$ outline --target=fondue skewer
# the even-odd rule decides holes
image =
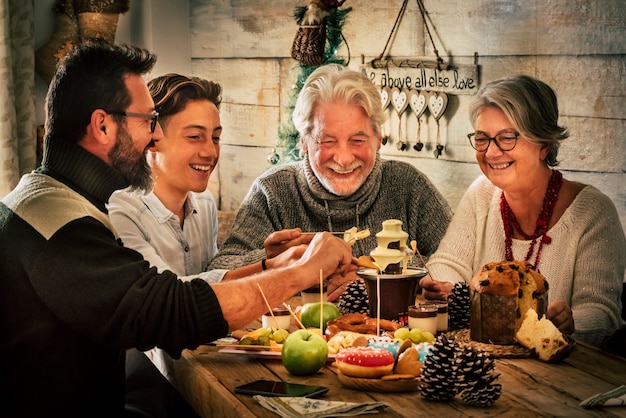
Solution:
[[[321,231],[314,232],[312,231],[308,231],[306,232],[301,232],[302,235],[312,235],[324,232],[328,232],[333,235],[344,235],[344,232],[339,232]]]
[[[270,314],[272,318],[274,324],[278,329],[278,323],[273,313],[272,308],[269,303],[259,283],[257,283],[257,285],[260,291],[262,297],[265,303],[268,308]]]
[[[320,290],[320,331],[322,335],[324,335],[324,331],[323,316],[324,312],[323,295],[323,272],[321,268],[320,271],[320,282],[319,286]]]
[[[380,305],[381,301],[380,286],[380,276],[377,276],[377,313],[376,317],[377,329],[377,336],[380,336]]]
[[[412,240],[410,243],[412,249],[414,253],[416,253],[420,259],[420,260],[422,263],[424,268],[426,268],[426,263],[418,249],[417,246],[416,240]]]
[[[306,328],[301,322],[288,304],[284,302],[283,305],[289,312],[294,319],[297,325],[302,329],[306,329]]]

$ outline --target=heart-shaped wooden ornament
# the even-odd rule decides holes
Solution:
[[[390,87],[381,87],[380,91],[381,101],[382,110],[385,111],[389,105],[391,101]]]
[[[444,113],[447,107],[448,103],[448,98],[446,93],[440,92],[432,92],[428,98],[428,107],[431,113],[436,120],[439,120]]]
[[[408,96],[404,91],[400,91],[397,87],[391,88],[391,101],[394,107],[398,114],[398,115],[402,115],[406,109],[408,105]]]
[[[427,108],[427,99],[425,95],[420,92],[414,91],[410,93],[409,100],[409,105],[416,116],[419,119]]]

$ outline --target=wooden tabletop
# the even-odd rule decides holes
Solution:
[[[532,358],[514,359],[501,358],[496,360],[496,372],[502,374],[498,380],[503,386],[502,396],[494,405],[488,408],[467,407],[458,395],[452,402],[435,402],[426,400],[418,392],[404,393],[385,393],[357,391],[343,386],[336,377],[336,368],[330,363],[314,376],[298,377],[288,373],[279,359],[261,359],[242,354],[228,354],[219,352],[217,347],[204,345],[193,351],[187,350],[183,352],[182,357],[174,362],[174,374],[179,391],[202,417],[276,417],[277,415],[260,406],[251,396],[234,394],[234,387],[259,379],[268,379],[328,387],[329,391],[322,399],[356,402],[382,401],[391,406],[377,416],[388,417],[411,416],[498,416],[503,415],[520,417],[553,416],[582,417],[596,416],[605,417],[626,417],[626,406],[586,409],[579,406],[581,401],[598,393],[606,392],[626,383],[626,359],[608,354],[582,343],[577,343],[569,357],[560,363],[550,364]]]

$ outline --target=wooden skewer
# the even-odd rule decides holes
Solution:
[[[377,314],[376,318],[377,328],[377,336],[380,336],[380,304],[381,300],[380,287],[380,276],[377,275]]]
[[[275,326],[278,328],[278,324],[276,319],[273,313],[272,308],[269,303],[259,283],[257,283],[257,285],[260,291],[262,297],[264,301],[268,308],[270,314],[273,320]]]
[[[410,243],[413,251],[417,254],[420,259],[420,260],[422,263],[424,268],[426,268],[426,263],[418,249],[417,246],[416,240],[412,240]]]
[[[323,318],[324,313],[323,292],[323,271],[324,270],[320,269],[319,276],[320,283],[319,284],[320,292],[319,297],[320,295],[320,330],[322,334],[324,333],[324,329]]]
[[[283,303],[283,305],[289,312],[295,321],[298,326],[302,329],[306,329],[306,328],[301,322],[291,308],[287,303]]]
[[[344,235],[344,232],[339,232],[321,231],[316,232],[308,231],[306,232],[301,232],[302,235],[311,235],[320,233],[325,232],[329,232],[330,234],[337,235]]]
[[[412,240],[410,243],[411,246],[413,251],[418,255],[422,263],[424,268],[426,269],[426,265],[425,261],[422,256],[417,247],[417,245],[416,240]],[[430,277],[433,281],[434,280],[436,279],[431,275],[433,274],[429,272]]]

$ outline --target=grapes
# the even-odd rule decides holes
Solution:
[[[409,338],[409,336],[410,332],[408,328],[404,327],[402,327],[400,328],[394,332],[394,338],[395,338],[402,341]]]
[[[431,332],[427,331],[423,331],[422,334],[422,342],[433,343],[435,339],[435,337]]]
[[[410,339],[412,343],[417,344],[425,342],[432,343],[435,338],[433,334],[429,332],[422,329],[418,328],[409,329],[403,326],[394,332],[394,337],[399,340],[403,341],[407,339]]]
[[[424,332],[426,332],[419,328],[414,328],[410,330],[410,338],[413,343],[417,344],[421,342],[422,342],[423,334]]]

